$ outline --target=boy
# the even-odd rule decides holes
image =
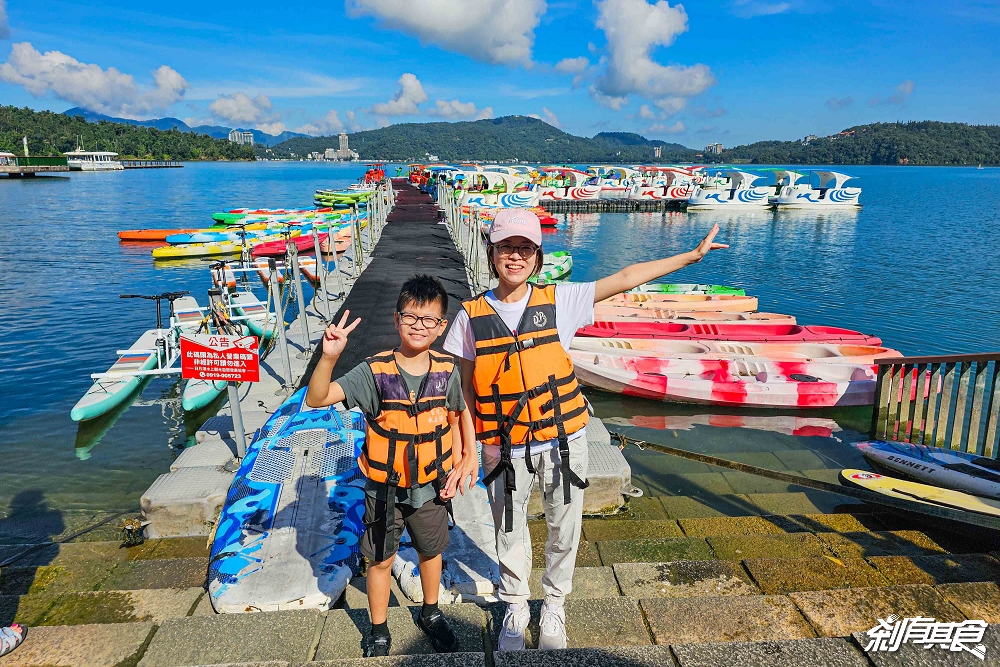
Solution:
[[[349,407],[360,407],[369,425],[365,445],[358,462],[367,479],[364,522],[367,527],[358,547],[368,561],[367,588],[373,630],[366,647],[366,657],[388,655],[392,644],[387,624],[391,568],[405,524],[417,552],[424,602],[417,621],[439,653],[458,650],[457,639],[437,605],[443,551],[448,545],[447,501],[478,478],[478,461],[471,413],[467,409],[454,359],[429,349],[446,328],[448,297],[443,285],[432,276],[418,275],[405,282],[398,298],[394,320],[401,341],[398,348],[374,355],[331,383],[333,369],[359,319],[344,327],[350,311],[324,333],[323,354],[313,373],[305,402],[313,408],[343,402]]]

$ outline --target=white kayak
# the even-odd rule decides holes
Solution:
[[[117,377],[98,378],[72,409],[70,415],[75,422],[93,419],[102,416],[122,403],[140,384],[143,377],[128,373],[153,369],[157,364],[157,342],[160,332],[157,328],[145,332],[126,350],[120,355],[115,363],[108,369],[107,373],[123,373]]]
[[[886,347],[832,343],[781,343],[725,341],[703,341],[581,337],[573,338],[571,349],[583,351],[641,357],[652,357],[664,359],[744,359],[753,358],[764,361],[783,362],[835,363],[872,364],[879,358],[903,356],[897,351]],[[802,372],[798,369],[787,369],[789,373]]]
[[[1000,500],[1000,464],[995,460],[953,450],[895,441],[867,441],[853,444],[867,460],[875,466],[920,482],[975,495]]]

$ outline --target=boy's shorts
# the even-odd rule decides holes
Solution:
[[[405,525],[416,551],[422,556],[433,557],[443,553],[449,544],[447,505],[438,496],[415,509],[411,505],[395,502],[394,519],[391,524],[383,518],[373,525],[371,523],[376,515],[376,505],[380,504],[379,513],[383,513],[384,506],[366,493],[364,520],[366,528],[359,544],[360,553],[371,562],[378,563],[391,558],[397,553],[400,539]]]

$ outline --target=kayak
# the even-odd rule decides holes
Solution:
[[[267,258],[257,258],[252,261],[254,266],[265,287],[269,286],[271,272],[269,266],[269,262]],[[282,285],[284,279],[281,268],[276,268],[278,283]]]
[[[600,302],[603,305],[627,305],[633,307],[641,307],[670,308],[678,310],[734,312],[752,312],[757,310],[759,300],[755,297],[734,295],[681,294],[647,293],[626,293],[613,296]]]
[[[890,497],[971,512],[1000,518],[1000,501],[981,497],[953,490],[891,477],[877,473],[854,469],[845,469],[840,472],[839,480],[842,485],[862,488]]]
[[[861,345],[829,343],[788,343],[705,341],[574,337],[570,349],[590,352],[629,356],[653,357],[664,359],[759,359],[790,364],[781,367],[789,373],[804,372],[791,366],[797,363],[840,364],[871,365],[881,358],[903,356],[897,351],[886,347]]]
[[[165,246],[153,249],[151,254],[154,259],[179,259],[183,258],[239,255],[242,251],[242,241],[221,241],[213,243],[195,243]],[[284,235],[275,235],[263,238],[261,242],[278,241],[284,242]],[[297,229],[291,231],[292,237],[297,237],[301,232]]]
[[[280,240],[253,244],[252,253],[253,258],[264,257],[282,257],[288,252],[288,246],[285,239]],[[315,252],[315,241],[312,234],[306,234],[294,239],[295,245],[299,253]],[[348,235],[343,237],[343,243],[337,243],[341,240],[336,235],[334,239],[338,253],[344,252],[349,245],[349,232],[340,232]],[[319,234],[320,245],[322,252],[329,252],[328,232]]]
[[[221,231],[210,230],[168,235],[165,240],[168,244],[175,245],[193,243],[210,243],[224,241],[241,241],[243,234],[238,231],[219,230]],[[280,233],[284,229],[274,228],[267,228],[258,230],[246,229],[245,234],[248,240],[258,239]]]
[[[290,396],[270,417],[250,443],[225,500],[212,540],[207,579],[209,598],[218,613],[240,613],[303,609],[329,610],[361,567],[358,541],[364,530],[364,483],[356,461],[364,444],[366,424],[360,411],[343,412],[330,408],[311,410],[304,405],[306,388]]]
[[[745,289],[720,285],[685,283],[645,283],[629,291],[631,293],[652,293],[675,294],[705,294],[745,296]]]
[[[203,230],[193,229],[140,229],[136,230],[123,230],[118,232],[118,236],[121,241],[144,242],[162,242],[166,240],[168,236],[175,234],[189,234],[198,232]]]
[[[571,254],[565,251],[557,251],[552,253],[545,253],[542,269],[531,281],[544,284],[545,283],[562,279],[572,271],[573,262]]]
[[[558,224],[558,220],[554,216],[546,215],[539,215],[539,221],[541,226],[546,227],[554,227]]]
[[[871,405],[874,401],[876,374],[871,365],[798,363],[781,363],[762,358],[687,360],[594,353],[588,351],[570,350],[576,376],[584,385],[615,393],[666,402],[770,408],[815,408]]]
[[[634,320],[651,321],[672,321],[677,320],[707,322],[779,323],[796,324],[795,316],[776,313],[756,312],[691,311],[650,307],[645,304],[607,304],[601,303],[594,306],[595,321],[630,321]]]
[[[603,338],[621,337],[626,338],[681,339],[698,340],[721,340],[755,342],[827,342],[879,346],[882,342],[880,338],[851,330],[835,327],[810,325],[733,322],[716,323],[646,322],[598,321],[579,330],[576,335]]]
[[[954,450],[894,441],[867,441],[854,444],[867,461],[874,466],[916,481],[1000,501],[1000,464],[996,460]]]
[[[98,378],[71,410],[71,419],[75,421],[83,421],[97,418],[118,406],[138,387],[143,378],[136,375],[124,375],[120,377]],[[109,373],[131,373],[153,369],[157,364],[158,353],[156,349],[159,331],[154,328],[143,333],[117,360],[108,370]]]

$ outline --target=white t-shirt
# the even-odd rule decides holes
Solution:
[[[557,329],[561,345],[568,351],[577,330],[594,322],[594,304],[595,282],[558,284],[555,288],[556,316]],[[458,312],[443,346],[446,351],[466,360],[475,361],[475,337],[469,322],[468,313],[463,309]],[[510,330],[514,333],[527,306],[533,287],[529,287],[528,293],[516,303],[503,303],[496,299],[492,290],[486,293],[485,297]],[[532,455],[548,451],[558,446],[557,438],[542,442],[534,440],[530,443]],[[569,435],[568,439],[572,441],[586,436],[584,428]],[[524,446],[513,446],[512,457],[524,456]],[[498,456],[499,446],[485,445],[494,451]]]

